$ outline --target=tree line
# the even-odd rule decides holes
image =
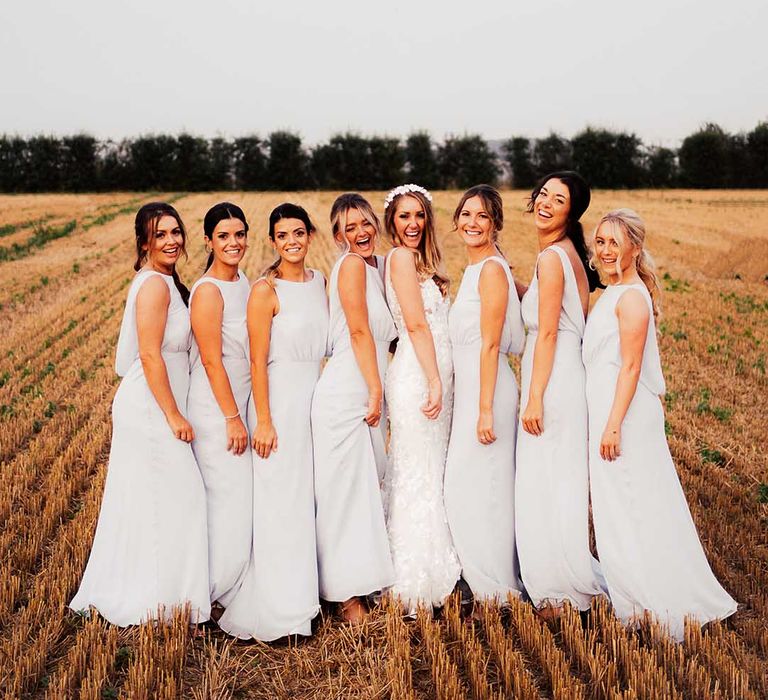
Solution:
[[[465,188],[480,182],[501,183],[528,189],[545,173],[572,168],[583,174],[593,187],[614,189],[646,187],[737,188],[768,188],[768,122],[762,122],[748,133],[730,134],[715,124],[707,124],[684,139],[678,149],[645,145],[635,134],[588,127],[569,139],[555,133],[537,140],[518,135],[503,142],[488,142],[478,135],[451,136],[437,144],[427,132],[412,133],[405,139],[349,133],[333,135],[328,141],[308,149],[297,134],[278,130],[264,138],[254,135],[235,138],[206,138],[190,135],[147,135],[115,141],[101,141],[87,134],[60,137],[40,135],[27,137],[0,135],[0,192],[151,191],[276,190],[331,189],[384,190],[408,180],[432,189]]]

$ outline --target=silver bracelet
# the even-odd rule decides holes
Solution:
[[[231,420],[236,418],[240,416],[240,412],[238,411],[237,413],[231,416],[224,416],[225,420]]]

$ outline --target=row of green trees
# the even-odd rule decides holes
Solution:
[[[504,182],[514,187],[529,188],[545,173],[568,168],[580,171],[595,188],[673,187],[722,188],[768,187],[768,122],[763,122],[748,133],[731,134],[711,123],[684,139],[678,150],[645,145],[635,134],[588,128],[568,139],[554,133],[539,139],[516,136],[504,142],[487,143],[480,135],[451,136],[436,144],[427,132],[413,133],[404,140],[381,136],[366,137],[352,133],[334,135],[327,142],[308,149],[294,132],[278,131],[263,139],[257,136],[207,139],[190,135],[150,135],[119,141],[100,141],[87,134],[61,137],[45,136],[0,136],[0,192],[110,191],[115,190],[205,191],[216,190],[387,189],[408,179],[430,188],[464,188],[480,182]]]

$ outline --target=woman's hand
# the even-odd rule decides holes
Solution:
[[[276,452],[278,447],[278,438],[273,425],[271,422],[259,422],[254,433],[252,445],[258,456],[264,459],[268,458],[272,452]]]
[[[426,403],[421,408],[422,412],[428,419],[433,420],[437,419],[442,409],[442,384],[439,375],[428,382],[428,395]]]
[[[543,431],[543,402],[539,399],[531,397],[528,401],[527,405],[521,417],[521,423],[524,430],[533,435],[539,436]]]
[[[227,450],[232,452],[235,455],[241,455],[245,450],[248,444],[248,434],[241,417],[238,415],[232,418],[226,418],[227,446]]]
[[[610,425],[609,423],[606,427],[601,438],[600,445],[600,454],[601,458],[607,461],[613,461],[620,456],[621,431],[620,426]]]
[[[382,394],[372,393],[369,394],[367,410],[364,420],[370,427],[377,427],[381,419],[382,405]]]
[[[477,426],[477,435],[478,439],[481,444],[488,445],[496,441],[496,436],[493,427],[493,414],[492,410],[480,410]]]
[[[165,417],[171,430],[176,438],[188,443],[194,439],[194,432],[192,426],[182,414],[178,412],[175,412]]]

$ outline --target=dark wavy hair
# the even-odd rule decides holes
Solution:
[[[205,215],[203,223],[204,235],[208,240],[212,240],[213,232],[220,221],[228,219],[235,219],[240,220],[243,224],[247,236],[249,230],[249,226],[243,210],[237,205],[227,202],[222,202],[211,207]],[[214,255],[212,251],[208,257],[205,268],[205,272],[209,269],[214,260]]]
[[[148,249],[157,232],[157,227],[160,219],[164,216],[170,216],[175,219],[182,234],[182,242],[181,246],[182,254],[187,258],[186,245],[187,233],[180,216],[174,207],[164,202],[152,202],[142,206],[138,211],[135,218],[135,228],[136,260],[134,264],[134,270],[139,271],[148,259]],[[174,283],[179,292],[184,303],[188,305],[190,293],[188,288],[182,283],[174,266],[172,274]]]
[[[527,206],[527,212],[532,213],[534,209],[535,201],[544,185],[551,179],[556,179],[560,181],[568,188],[570,196],[570,206],[566,224],[565,235],[573,244],[584,267],[588,279],[590,292],[598,288],[604,288],[605,285],[601,283],[598,273],[589,266],[589,252],[585,242],[583,229],[580,219],[589,206],[591,199],[591,190],[585,179],[577,171],[565,170],[552,172],[541,178],[532,191]]]
[[[275,238],[275,228],[278,222],[283,219],[295,219],[299,220],[304,224],[308,236],[312,236],[316,232],[316,228],[305,209],[299,205],[288,202],[279,205],[272,210],[269,217],[269,223],[268,236],[270,240],[274,242]],[[279,276],[279,267],[281,260],[279,256],[274,262],[265,269],[262,275],[271,286],[274,279]]]

